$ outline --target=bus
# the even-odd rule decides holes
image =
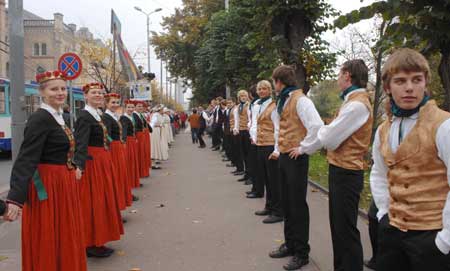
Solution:
[[[11,110],[10,87],[9,89],[10,81],[4,78],[0,78],[0,153],[11,153]],[[38,109],[40,105],[41,99],[38,92],[38,84],[33,82],[25,84],[25,97],[27,116]],[[84,98],[82,90],[79,88],[72,88],[75,112],[75,117],[84,106]]]

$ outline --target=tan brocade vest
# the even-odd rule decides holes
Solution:
[[[284,107],[283,111],[280,117],[280,122],[278,142],[279,151],[282,153],[287,153],[290,149],[295,147],[299,147],[300,142],[303,140],[307,133],[307,131],[297,113],[296,105],[299,98],[304,96],[303,92],[300,88],[299,90],[292,91],[289,98]]]
[[[364,104],[369,111],[370,115],[366,123],[342,143],[336,150],[328,152],[327,157],[329,163],[335,166],[351,170],[362,170],[368,167],[367,166],[364,161],[364,157],[367,153],[369,148],[372,130],[373,119],[372,112],[372,108],[369,97],[368,92],[357,92],[349,94],[346,102],[341,107],[350,102],[358,101]]]
[[[390,199],[389,216],[390,224],[401,230],[431,230],[442,229],[442,215],[447,195],[450,190],[447,179],[447,169],[443,161],[439,158],[435,142],[437,129],[444,121],[450,118],[450,113],[440,110],[434,100],[430,100],[427,104],[420,109],[419,117],[415,125],[399,146],[395,155],[391,150],[389,140],[391,121],[386,121],[379,127],[380,145],[380,151],[388,168],[387,176],[389,185]]]
[[[247,102],[243,107],[242,111],[240,114],[239,111],[238,112],[239,114],[239,131],[248,130],[248,108],[249,106]],[[238,111],[239,110],[239,106],[238,104]]]
[[[230,126],[230,131],[233,131],[235,123],[234,114],[234,109],[237,107],[235,106],[231,108],[230,111],[229,115],[230,117],[229,116]]]
[[[275,110],[276,106],[275,102],[273,100],[266,108],[258,117],[257,122],[257,146],[274,146],[275,144],[274,131],[274,125],[272,121],[271,116],[272,112]]]

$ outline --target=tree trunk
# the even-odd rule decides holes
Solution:
[[[438,70],[442,85],[443,85],[445,96],[444,102],[444,106],[443,110],[450,111],[450,48],[442,48],[441,51],[441,59]]]

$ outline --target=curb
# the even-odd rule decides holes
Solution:
[[[329,194],[329,190],[321,185],[311,180],[308,180],[309,184],[315,188],[319,190],[324,194],[328,195]],[[363,209],[359,208],[358,212],[360,217],[364,218],[364,219],[368,220],[368,212]]]

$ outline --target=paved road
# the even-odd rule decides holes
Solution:
[[[276,260],[268,258],[267,253],[272,249],[278,246],[283,238],[281,223],[273,225],[263,225],[260,218],[252,214],[263,206],[264,201],[260,199],[244,199],[244,193],[248,187],[236,182],[236,178],[230,175],[217,152],[212,152],[207,149],[200,149],[190,144],[188,135],[180,135],[171,151],[171,160],[162,164],[163,170],[153,172],[151,178],[144,180],[144,187],[135,191],[142,199],[124,214],[128,221],[125,227],[126,233],[122,240],[109,244],[116,249],[115,255],[105,259],[88,259],[89,271],[121,271],[139,268],[143,271],[247,271],[251,270],[266,271],[281,270],[287,259]],[[308,197],[311,210],[311,252],[312,264],[301,270],[332,270],[331,244],[328,223],[327,197],[319,192],[310,189]],[[19,223],[2,223],[0,227],[0,270],[18,270],[19,254]],[[361,223],[361,228],[365,251],[369,251],[367,229],[366,223]]]
[[[12,164],[12,160],[7,158],[1,157],[0,158],[0,195],[9,189],[9,181]]]

